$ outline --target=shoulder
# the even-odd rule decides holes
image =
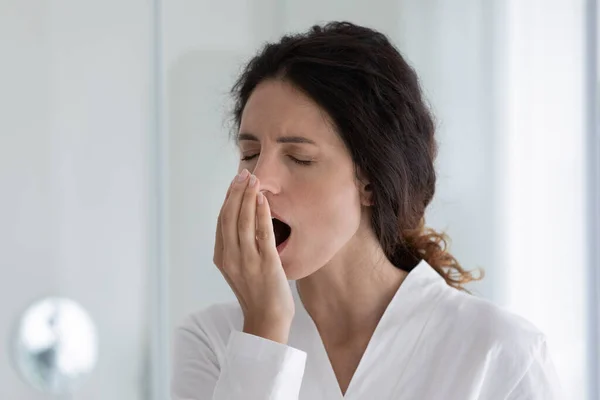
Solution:
[[[442,301],[439,306],[441,311],[453,319],[456,325],[468,329],[474,334],[492,344],[501,345],[509,345],[514,348],[537,346],[545,335],[537,326],[525,318],[500,306],[489,300],[448,287],[448,293],[446,297],[446,301]]]
[[[486,299],[460,291],[448,286],[444,291],[441,299],[438,303],[434,312],[433,323],[437,331],[444,330],[446,341],[454,342],[457,347],[464,349],[468,352],[478,352],[482,354],[487,354],[487,361],[494,360],[502,363],[527,366],[539,351],[546,341],[546,336],[538,327],[528,320]]]
[[[428,264],[424,261],[415,271],[410,273],[408,279],[413,275],[411,295],[420,298],[424,304],[423,310],[428,310],[428,338],[437,343],[450,343],[460,344],[460,349],[481,352],[488,349],[495,351],[506,348],[510,348],[513,354],[526,356],[544,340],[544,334],[530,321],[487,299],[461,291],[447,284],[443,277]]]
[[[479,382],[482,394],[501,393],[509,393],[537,364],[541,364],[546,351],[546,335],[530,321],[490,301],[455,289],[448,286],[443,293],[430,318],[427,337],[429,345],[434,344],[440,351],[436,353],[438,361],[447,363],[465,371],[473,371],[472,380]]]
[[[496,340],[500,339],[513,341],[521,339],[527,340],[532,338],[536,338],[543,334],[533,323],[519,315],[504,308],[487,299],[479,297],[448,287],[446,299],[440,303],[441,311],[446,312],[457,322],[470,327],[480,335],[484,335]]]
[[[549,399],[562,399],[562,389],[549,351],[546,334],[530,321],[490,301],[453,289],[446,302],[442,303],[440,311],[453,315],[454,325],[464,327],[455,331],[466,345],[470,354],[467,358],[474,359],[474,353],[485,354],[485,359],[480,359],[482,369],[487,377],[480,390],[491,397],[496,393],[512,393],[508,398]]]

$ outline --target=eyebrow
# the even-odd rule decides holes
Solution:
[[[276,138],[276,143],[291,143],[306,144],[317,145],[317,143],[310,139],[304,137],[298,136],[284,136]],[[260,141],[255,135],[248,133],[242,133],[237,136],[237,142],[244,141]]]

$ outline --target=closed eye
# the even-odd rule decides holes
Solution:
[[[307,166],[312,164],[312,161],[310,161],[300,160],[294,157],[290,156],[288,156],[291,160],[300,165],[302,165]],[[249,161],[257,157],[260,154],[254,154],[256,155],[247,156],[242,158],[241,160],[244,161]]]

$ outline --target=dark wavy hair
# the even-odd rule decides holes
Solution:
[[[251,94],[258,84],[267,79],[282,79],[300,89],[328,113],[338,133],[349,150],[358,175],[359,170],[368,178],[373,197],[372,216],[372,227],[387,257],[397,267],[409,272],[423,258],[453,287],[468,292],[463,286],[468,282],[483,279],[483,270],[476,279],[471,272],[464,270],[447,248],[449,239],[447,235],[426,227],[424,219],[425,210],[434,196],[436,180],[434,162],[437,152],[437,144],[434,138],[435,124],[428,106],[425,101],[415,72],[385,35],[372,29],[347,22],[331,22],[321,26],[315,25],[304,33],[283,36],[278,42],[266,44],[246,65],[231,91],[234,99],[233,121],[238,130],[244,108]]]

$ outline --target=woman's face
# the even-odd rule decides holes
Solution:
[[[349,152],[329,121],[327,114],[312,100],[287,82],[280,80],[267,80],[258,85],[251,95],[243,111],[238,138],[240,157],[239,172],[246,168],[260,179],[260,189],[268,199],[272,213],[291,226],[291,235],[280,255],[288,279],[299,279],[309,275],[352,246],[352,240],[358,231],[368,225],[368,219],[361,218],[361,197],[353,163]]]

